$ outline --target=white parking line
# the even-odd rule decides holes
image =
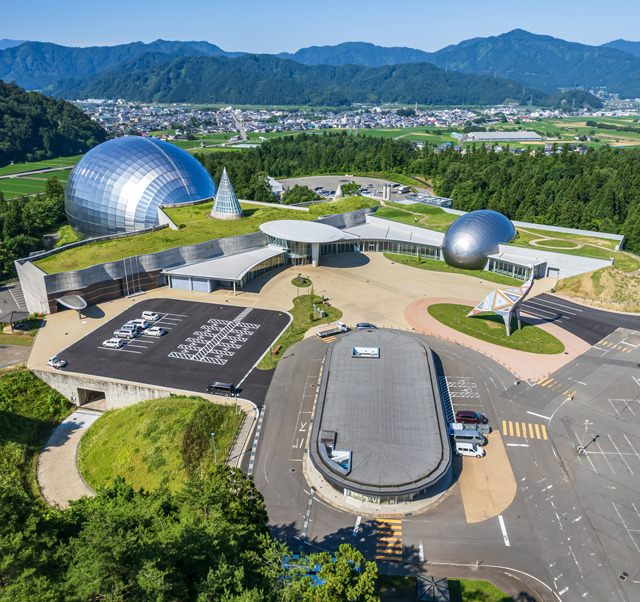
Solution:
[[[535,306],[532,309],[530,308],[524,304],[521,305],[522,309],[529,311],[535,310],[535,311],[547,314],[554,316],[556,316],[561,319],[571,319],[563,314],[556,312],[552,312],[540,309],[539,307]]]
[[[145,348],[145,349],[148,348],[148,347],[140,345],[136,345],[130,344],[126,346],[128,347]]]
[[[140,354],[142,352],[135,351],[131,351],[123,348],[117,349],[105,347],[97,347],[100,349],[112,351],[118,351],[125,352],[136,353]]]
[[[617,446],[609,434],[607,435],[610,440],[616,451],[620,456],[631,473],[633,476],[634,474],[623,455],[619,450]]]
[[[607,456],[602,450],[597,439],[595,439],[595,443],[600,451],[603,455],[613,473],[616,474]]]
[[[502,515],[498,515],[498,517],[503,536],[505,544],[505,546],[510,547],[510,543],[508,537],[506,529]]]
[[[633,451],[638,458],[639,460],[640,458],[640,454],[633,446],[629,440],[626,435],[623,435],[629,446]]]
[[[547,304],[533,299],[530,299],[525,302],[536,305],[540,305],[543,307],[548,307],[548,305]],[[566,313],[572,315],[577,315],[574,313],[566,310],[562,310],[558,311],[559,310],[554,310],[556,314],[557,313],[565,314]],[[554,309],[552,308],[548,308],[552,310]]]
[[[556,305],[560,307],[563,307],[571,309],[582,313],[584,311],[582,310],[572,306],[567,306],[559,303],[553,302],[546,300],[544,300],[544,302],[552,305]]]
[[[639,554],[640,552],[640,548],[637,543],[631,532],[624,521],[621,515],[614,502],[612,502],[612,504],[623,526],[627,532],[635,547],[638,552]]]
[[[540,315],[539,315],[525,307],[522,307],[521,310],[522,312],[539,318],[546,321],[556,323],[554,324],[559,324],[562,322],[559,320],[552,320],[544,316]]]

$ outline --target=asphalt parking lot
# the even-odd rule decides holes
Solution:
[[[546,322],[552,323],[564,329],[592,345],[606,337],[618,328],[624,328],[632,330],[640,330],[640,316],[631,314],[624,314],[605,311],[573,303],[563,298],[548,294],[542,294],[535,297],[529,297],[521,304],[521,312],[527,321],[535,324]],[[532,321],[528,316],[534,316],[539,322]]]
[[[253,370],[254,365],[290,322],[290,315],[284,312],[171,299],[150,299],[139,302],[59,353],[68,363],[64,371],[170,388],[205,394],[208,384],[214,381],[231,382],[239,387],[239,395],[258,404],[262,402],[271,379],[271,372]],[[162,318],[155,323],[168,332],[161,337],[152,337],[143,333],[119,349],[104,348],[103,341],[113,337],[113,332],[130,320],[141,317],[144,310],[157,312]]]
[[[314,176],[310,177],[283,179],[278,181],[286,188],[296,185],[306,186],[312,189],[321,186],[330,191],[337,190],[338,185],[343,185],[354,181],[360,186],[365,188],[369,183],[372,186],[368,189],[371,194],[381,196],[381,191],[384,184],[390,184],[395,185],[396,183],[386,180],[366,177],[326,176]],[[397,194],[393,188],[390,196],[392,201],[397,201],[404,200],[406,195],[402,194]],[[416,186],[419,192],[428,193],[427,188],[420,188],[417,181]]]

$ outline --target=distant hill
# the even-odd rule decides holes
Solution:
[[[420,50],[402,47],[383,47],[363,42],[347,42],[332,46],[314,46],[301,49],[294,53],[282,53],[275,55],[281,58],[289,59],[307,65],[316,65],[320,64],[337,66],[347,64],[375,67],[387,65],[423,62],[431,62],[429,53]]]
[[[309,66],[270,55],[245,55],[235,58],[215,57],[182,57],[166,63],[153,65],[159,58],[154,52],[130,60],[104,73],[82,80],[57,82],[46,88],[47,93],[68,98],[120,98],[142,102],[176,102],[258,104],[292,104],[341,106],[356,102],[395,102],[429,104],[497,104],[507,100],[518,101],[533,99],[534,105],[551,102],[547,94],[504,79],[444,71],[430,64],[420,63],[385,66],[375,68],[351,65],[333,66],[321,65]]]
[[[42,160],[62,156],[69,156],[86,152],[91,148],[106,140],[106,132],[79,109],[70,103],[34,92],[28,92],[14,84],[0,81],[0,115],[5,116],[0,122],[0,167],[11,162]]]
[[[587,89],[604,86],[611,92],[617,92],[624,98],[640,96],[640,58],[634,55],[616,48],[590,46],[566,41],[548,36],[538,35],[517,29],[499,36],[467,40],[457,45],[446,47],[432,54],[431,62],[442,68],[452,69],[463,72],[497,76],[512,79],[548,92],[563,88],[583,86]]]
[[[621,39],[620,39],[601,45],[604,47],[608,47],[615,48],[619,50],[633,54],[640,57],[640,42],[628,41]]]
[[[0,39],[0,50],[21,45],[26,41],[24,40],[23,40]]]
[[[137,42],[125,45],[81,48],[67,47],[49,43],[35,42],[26,42],[18,46],[0,50],[0,79],[7,81],[14,81],[19,85],[29,89],[41,89],[59,79],[74,78],[83,78],[108,69],[116,65],[148,52],[159,52],[167,54],[166,61],[185,56],[225,56],[230,57],[239,56],[244,53],[226,52],[209,42],[177,42],[157,40],[148,44]]]
[[[443,69],[506,78],[554,94],[560,89],[582,86],[588,88],[606,86],[609,92],[616,92],[625,97],[640,97],[640,59],[635,55],[640,54],[640,43],[619,40],[599,47],[569,42],[548,36],[533,34],[519,29],[498,36],[472,39],[429,53],[409,48],[386,48],[367,43],[353,42],[330,46],[304,48],[292,54],[283,53],[278,56],[311,65],[320,64],[341,65],[349,63],[358,65],[373,66],[402,63],[429,62]]]

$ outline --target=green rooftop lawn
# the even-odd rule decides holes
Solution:
[[[167,228],[154,232],[126,238],[107,241],[101,241],[70,249],[35,262],[38,267],[49,274],[65,271],[79,270],[94,265],[114,261],[136,255],[149,254],[172,248],[204,242],[208,240],[257,232],[261,224],[269,221],[289,219],[315,221],[320,215],[348,212],[367,207],[375,206],[375,202],[361,197],[350,197],[340,200],[311,206],[309,211],[298,211],[276,204],[270,207],[247,204],[241,204],[246,217],[239,220],[217,220],[206,218],[206,213],[211,210],[213,203],[167,210],[167,215],[179,226],[184,224],[184,228],[176,231]]]
[[[593,236],[569,233],[548,231],[535,229],[529,229],[525,227],[524,229],[520,228],[517,229],[520,235],[518,239],[528,242],[531,240],[536,240],[547,237],[592,244],[603,248],[607,248],[614,250],[619,243],[619,241],[613,239],[601,238]]]

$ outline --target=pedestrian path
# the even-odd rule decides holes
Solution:
[[[603,339],[596,344],[601,345],[609,350],[618,350],[624,352],[630,353],[634,347],[629,346],[629,347],[615,343],[607,342]]]
[[[385,519],[376,521],[376,560],[402,562],[402,521],[398,519]]]
[[[535,424],[513,421],[507,421],[503,420],[502,423],[503,427],[502,432],[503,436],[508,437],[521,437],[523,438],[548,440],[547,430],[544,424]]]

